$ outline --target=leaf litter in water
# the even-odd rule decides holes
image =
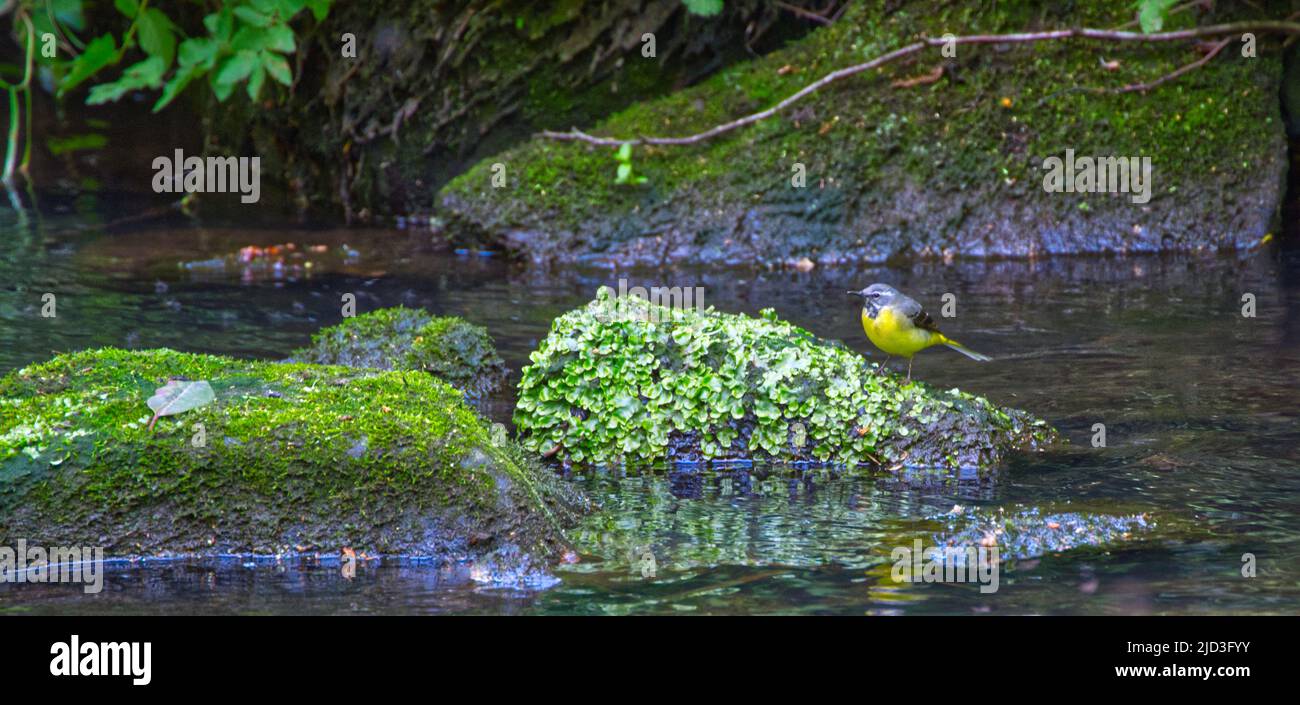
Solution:
[[[155,412],[147,427],[151,430],[159,417],[179,414],[215,401],[214,391],[207,381],[170,380],[156,391],[147,401],[148,406]]]

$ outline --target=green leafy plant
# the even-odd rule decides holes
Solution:
[[[137,90],[162,90],[152,108],[155,113],[169,105],[192,83],[205,78],[217,100],[225,102],[241,84],[250,99],[258,100],[268,79],[287,87],[294,81],[288,57],[298,49],[291,23],[309,13],[317,23],[325,19],[334,0],[223,0],[209,5],[215,9],[202,17],[201,26],[184,28],[177,18],[145,0],[114,0],[113,6],[126,23],[121,32],[105,31],[85,42],[78,36],[88,32],[83,0],[20,0],[14,12],[14,32],[25,51],[26,69],[21,84],[0,83],[10,93],[11,121],[4,179],[10,183],[19,139],[17,104],[20,94],[26,94],[25,114],[28,121],[22,165],[25,174],[30,152],[30,94],[33,62],[49,73],[61,99],[88,81],[97,80],[127,60],[132,61],[113,79],[91,87],[84,102],[91,105],[114,102]],[[46,48],[50,37],[57,39],[57,50],[51,56],[36,47]]]
[[[332,0],[228,0],[202,20],[206,34],[180,39],[181,29],[160,9],[148,6],[148,0],[115,0],[115,8],[132,22],[119,41],[110,32],[93,39],[82,54],[72,61],[58,89],[62,96],[101,71],[120,62],[135,45],[145,58],[126,68],[116,80],[93,87],[86,102],[93,105],[117,100],[133,90],[162,88],[162,93],[153,106],[154,113],[169,105],[191,82],[206,77],[217,100],[225,101],[241,83],[250,99],[257,100],[268,77],[285,86],[292,85],[292,73],[287,57],[296,51],[295,35],[288,24],[308,9],[318,22],[326,17]]]
[[[633,149],[631,143],[623,143],[616,153],[615,158],[618,163],[615,182],[619,185],[638,185],[648,181],[645,176],[635,174],[632,162],[632,153]]]
[[[723,0],[683,0],[683,3],[690,14],[702,16],[714,16],[720,13],[724,6]]]
[[[1143,32],[1148,34],[1161,31],[1172,7],[1176,4],[1178,0],[1138,0],[1137,5],[1139,23]]]
[[[1027,428],[1045,437],[1049,429],[1017,412],[1003,412],[985,400],[959,392],[936,393],[919,384],[905,385],[894,374],[882,374],[858,353],[781,320],[768,308],[758,318],[712,311],[670,309],[635,297],[619,297],[603,287],[593,303],[559,317],[523,371],[514,420],[525,448],[582,463],[650,463],[666,460],[768,459],[853,464],[896,459],[909,453],[920,462],[934,460],[929,448],[953,455],[937,459],[954,464],[970,461],[969,448],[1001,443]],[[953,436],[927,439],[928,450],[914,446],[923,432],[938,425]]]

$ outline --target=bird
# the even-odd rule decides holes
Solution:
[[[875,283],[859,291],[847,291],[849,295],[861,297],[863,301],[861,320],[865,332],[873,344],[887,354],[886,364],[894,354],[908,359],[907,383],[911,382],[912,359],[915,353],[935,345],[943,345],[959,352],[974,360],[984,362],[992,359],[970,349],[944,335],[931,317],[918,302],[886,284]]]

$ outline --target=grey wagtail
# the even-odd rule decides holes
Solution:
[[[943,345],[959,352],[976,361],[989,361],[991,358],[976,352],[945,336],[939,329],[932,318],[919,303],[888,285],[876,283],[860,291],[848,291],[849,295],[861,297],[864,301],[861,317],[863,327],[868,337],[875,346],[887,354],[886,364],[891,356],[898,355],[908,359],[907,381],[910,382],[912,358],[915,353],[935,345]]]

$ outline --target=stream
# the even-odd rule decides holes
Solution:
[[[912,375],[939,388],[957,387],[1036,414],[1056,426],[1070,443],[984,473],[887,469],[851,472],[778,466],[591,468],[558,469],[604,508],[573,532],[580,560],[556,568],[554,585],[522,588],[449,581],[439,568],[405,559],[364,562],[347,578],[336,559],[278,561],[234,556],[201,560],[113,562],[98,596],[67,585],[0,585],[0,613],[486,613],[490,614],[799,613],[817,614],[1294,613],[1300,605],[1300,252],[1271,247],[1237,256],[1085,258],[790,271],[677,269],[661,272],[529,270],[490,253],[440,251],[427,229],[314,229],[286,223],[194,223],[178,215],[104,228],[70,206],[37,222],[0,212],[0,374],[67,351],[101,346],[156,347],[266,359],[283,358],[322,327],[340,322],[342,293],[356,293],[358,313],[401,304],[486,325],[512,372],[506,391],[479,404],[485,416],[509,424],[520,369],[555,317],[592,299],[600,285],[703,287],[705,305],[750,314],[771,306],[785,319],[879,359],[859,326],[857,301],[843,292],[887,281],[927,305],[946,332],[996,360],[982,365],[943,348],[918,354]],[[976,584],[899,584],[889,578],[890,539],[909,531],[934,532],[946,515],[1002,511],[1057,524],[1059,516],[1146,517],[1143,531],[1104,530],[1069,543],[1031,542],[1003,568],[998,591],[983,595]],[[56,293],[58,317],[41,318],[42,294]],[[955,317],[939,317],[945,293],[955,296]],[[1252,555],[1257,575],[1242,577],[1244,555]],[[1243,315],[1243,297],[1254,300],[1254,317]],[[1096,448],[1097,424],[1104,424],[1105,446]]]

